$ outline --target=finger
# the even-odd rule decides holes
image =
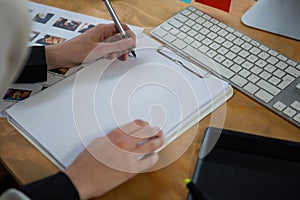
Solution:
[[[127,50],[133,47],[134,43],[134,40],[131,38],[126,38],[115,42],[109,43],[108,51],[111,53],[115,52],[119,52]]]
[[[124,132],[122,133],[128,134],[126,135],[130,135],[135,132],[141,129],[146,126],[148,126],[148,123],[146,121],[140,120],[136,120],[132,122],[127,124],[120,127],[118,128]]]
[[[162,147],[163,143],[164,140],[162,136],[158,136],[160,137],[156,137],[146,140],[147,141],[140,145],[136,145],[136,150],[135,148],[134,152],[139,153],[148,153],[153,152],[161,147]]]
[[[135,131],[136,132],[131,133],[131,136],[135,137],[139,139],[146,139],[161,135],[162,135],[162,131],[157,127],[153,127],[148,125],[143,127],[142,128]]]
[[[135,42],[133,47],[136,47],[136,36],[132,30],[125,24],[123,25],[125,32],[126,30],[126,35],[134,39]]]

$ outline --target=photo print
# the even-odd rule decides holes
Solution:
[[[78,32],[83,33],[88,30],[96,26],[92,24],[85,23]]]
[[[52,25],[55,27],[56,27],[72,31],[75,31],[81,23],[81,22],[76,21],[67,19],[62,17],[61,17]]]
[[[41,33],[36,31],[35,31],[31,31],[29,35],[29,41],[31,42]]]
[[[28,90],[16,89],[11,88],[9,89],[8,89],[4,97],[3,96],[3,100],[8,101],[18,102],[23,100],[29,97],[32,92],[33,91]]]
[[[37,40],[36,43],[44,45],[54,45],[59,44],[65,41],[67,39],[59,37],[47,34],[42,38]]]
[[[38,13],[33,19],[33,21],[40,23],[45,24],[55,15],[51,13]]]

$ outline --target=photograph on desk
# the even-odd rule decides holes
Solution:
[[[61,17],[52,25],[55,27],[61,28],[72,31],[75,31],[82,22],[72,20]]]

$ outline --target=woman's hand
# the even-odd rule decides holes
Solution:
[[[129,37],[125,39],[121,39],[117,29],[114,24],[99,24],[93,28],[74,38],[58,45],[54,45],[46,46],[46,59],[49,70],[62,67],[69,68],[85,63],[91,62],[104,57],[108,58],[115,57],[122,55],[122,60],[126,59],[128,52],[129,48],[135,47],[136,39],[134,33],[129,29],[127,25],[123,25],[124,29]]]
[[[137,120],[114,130],[103,137],[98,138],[92,141],[86,148],[75,160],[69,167],[65,169],[65,173],[69,176],[79,193],[81,199],[87,199],[101,195],[131,178],[137,173],[143,172],[155,165],[158,160],[158,155],[154,151],[162,146],[163,142],[163,134],[161,130],[155,127],[151,127],[145,121]]]

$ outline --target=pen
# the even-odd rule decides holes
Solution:
[[[125,32],[121,23],[112,6],[109,1],[110,0],[103,0],[105,5],[109,12],[119,32],[120,32],[121,36],[123,39],[127,37],[126,32]],[[136,55],[134,51],[134,50],[131,49],[132,56],[133,55],[136,59]]]
[[[190,180],[190,179],[187,178],[183,181],[185,182],[187,187],[190,191],[190,193],[194,200],[212,200],[212,199],[202,192],[201,191],[199,187]]]

